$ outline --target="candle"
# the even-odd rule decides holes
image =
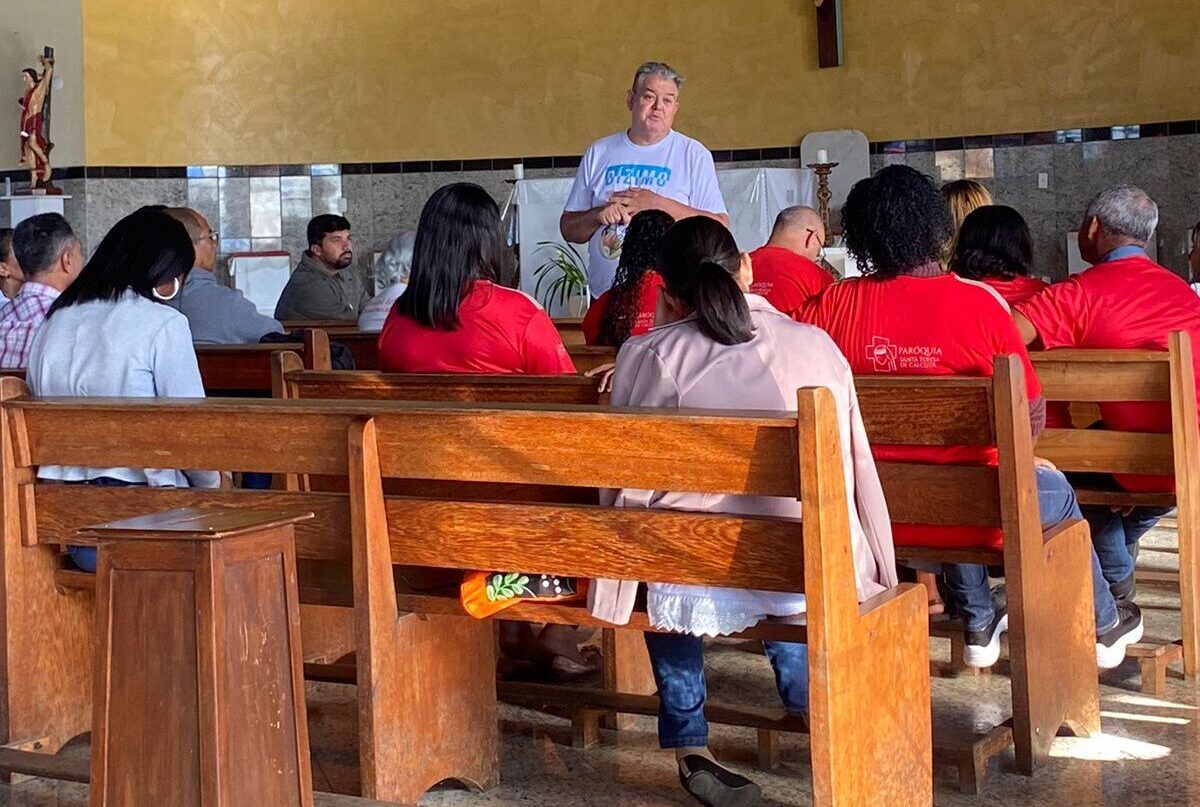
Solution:
[[[827,150],[823,149],[817,150],[816,163],[820,164],[824,164],[829,162],[828,158],[828,154]]]
[[[524,167],[522,163],[518,163],[513,165],[513,180],[520,181],[524,179]]]

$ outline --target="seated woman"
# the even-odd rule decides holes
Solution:
[[[415,231],[405,231],[392,238],[383,252],[375,268],[375,276],[377,287],[381,290],[364,306],[359,318],[358,326],[360,331],[376,332],[380,331],[393,304],[406,288],[411,270],[415,240]]]
[[[617,406],[795,411],[796,390],[810,385],[830,388],[836,401],[848,500],[858,505],[849,513],[858,598],[863,600],[896,585],[895,561],[886,505],[858,411],[851,369],[828,336],[817,329],[791,320],[760,297],[744,293],[753,279],[749,256],[740,254],[731,233],[716,220],[698,216],[678,222],[664,235],[660,271],[665,281],[659,328],[626,342],[617,357],[611,402]],[[753,804],[758,798],[758,785],[716,764],[708,750],[702,637],[736,633],[768,617],[790,617],[805,612],[805,595],[650,583],[645,606],[653,626],[673,632],[645,634],[660,698],[659,737],[661,747],[675,749],[682,786],[705,804]],[[801,517],[801,503],[788,498],[699,495],[681,492],[622,490],[616,497],[617,506]],[[801,643],[767,642],[764,649],[774,668],[781,698],[790,714],[808,714],[807,647]],[[590,606],[594,616],[618,623],[626,623],[633,606],[632,590],[614,581],[593,581]]]
[[[510,373],[543,375],[574,374],[575,368],[552,321],[542,308],[524,293],[495,284],[502,248],[502,232],[498,206],[478,184],[456,183],[437,190],[423,208],[416,236],[409,283],[389,313],[379,341],[381,369],[385,372],[430,373]],[[535,640],[529,624],[504,622],[501,631],[501,647],[508,659],[549,666],[554,673],[568,675],[589,672],[595,667],[584,660],[576,644],[574,627],[547,625]],[[463,585],[463,605],[475,616],[487,616],[526,596],[537,596],[539,587],[526,587],[532,576],[508,570],[471,573]],[[579,594],[565,578],[558,580],[561,598]]]
[[[634,215],[627,228],[613,286],[594,301],[583,318],[582,329],[587,344],[614,347],[620,347],[629,337],[647,332],[653,326],[662,278],[655,269],[658,262],[659,244],[664,233],[675,221],[669,214],[658,210],[645,210]]]
[[[993,205],[993,198],[989,190],[980,182],[970,179],[949,181],[941,187],[941,192],[950,213],[953,228],[948,243],[947,254],[952,255],[958,234],[967,216],[978,208]]]
[[[182,224],[158,210],[144,208],[120,220],[103,239],[79,275],[54,302],[33,341],[28,364],[28,381],[32,392],[39,396],[163,397],[201,398],[205,396],[187,318],[165,303],[177,295],[194,261],[192,242]],[[42,466],[37,473],[40,479],[101,486],[220,487],[220,474],[215,472],[150,469]],[[89,547],[69,547],[70,556],[81,569],[95,572],[96,551]]]
[[[1016,355],[1022,361],[1035,441],[1045,422],[1045,400],[1025,346],[1006,305],[994,289],[943,272],[939,260],[952,228],[946,206],[929,178],[906,166],[890,166],[853,186],[843,209],[843,230],[847,246],[864,275],[835,284],[807,303],[800,318],[825,329],[841,349],[856,373],[871,374],[992,376],[995,356]],[[993,603],[985,566],[946,564],[942,573],[948,602],[962,616],[966,635],[965,661],[972,667],[989,667],[999,658],[1000,635],[1008,629],[1006,607]],[[1128,645],[1141,639],[1143,622],[1135,605],[1118,610],[1093,550],[1092,557],[1097,664],[1105,669],[1119,665]],[[996,450],[970,446],[874,446],[877,461],[997,464]],[[1036,469],[1040,512],[1044,528],[1082,517],[1072,488],[1060,471],[1040,466]],[[974,546],[996,541],[986,530],[908,524],[895,526],[896,544]]]
[[[960,277],[980,281],[995,289],[1010,306],[1024,302],[1047,286],[1046,281],[1030,275],[1033,263],[1033,240],[1028,226],[1019,212],[1008,206],[990,205],[976,209],[966,217],[960,230],[949,268]]]
[[[435,191],[422,210],[415,243],[410,281],[389,313],[379,340],[380,364],[383,372],[571,374],[576,370],[556,329],[544,309],[525,293],[497,285],[501,250],[501,229],[498,206],[481,186],[458,182]]]

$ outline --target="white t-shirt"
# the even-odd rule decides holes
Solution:
[[[118,301],[93,301],[61,309],[46,320],[33,339],[28,362],[28,383],[36,396],[113,397],[160,397],[205,398],[187,317],[170,307],[150,300],[128,290]],[[154,487],[220,487],[220,474],[209,471],[183,471],[168,469],[93,468],[43,465],[38,472],[39,478],[67,481],[83,481],[105,476]]]
[[[698,141],[672,130],[661,142],[650,146],[640,146],[633,143],[624,131],[597,140],[586,151],[576,174],[573,186],[565,207],[565,212],[581,212],[602,205],[616,192],[632,188],[644,188],[693,208],[723,215],[727,210],[719,189],[712,154]],[[593,299],[611,287],[619,257],[624,227],[600,227],[589,240],[589,284]]]

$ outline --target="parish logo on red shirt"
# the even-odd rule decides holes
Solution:
[[[876,372],[893,372],[897,371],[896,348],[886,337],[874,336],[867,348],[867,360],[872,362]]]
[[[943,352],[941,348],[935,345],[895,345],[889,338],[875,335],[867,346],[866,359],[873,363],[874,371],[883,373],[892,372],[917,373],[924,371],[935,371],[940,366]]]

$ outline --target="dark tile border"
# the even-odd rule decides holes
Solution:
[[[581,163],[581,155],[559,155],[363,163],[341,163],[246,166],[74,166],[53,168],[54,179],[149,179],[364,175],[445,172],[509,171],[515,164],[523,164],[526,170],[573,169]],[[1017,133],[989,134],[870,142],[870,155],[1083,143],[1194,135],[1200,133],[1200,119]],[[797,145],[712,151],[714,162],[723,164],[766,160],[801,159],[801,148]],[[19,188],[28,175],[28,171],[13,169],[0,172],[0,180],[11,179]]]

